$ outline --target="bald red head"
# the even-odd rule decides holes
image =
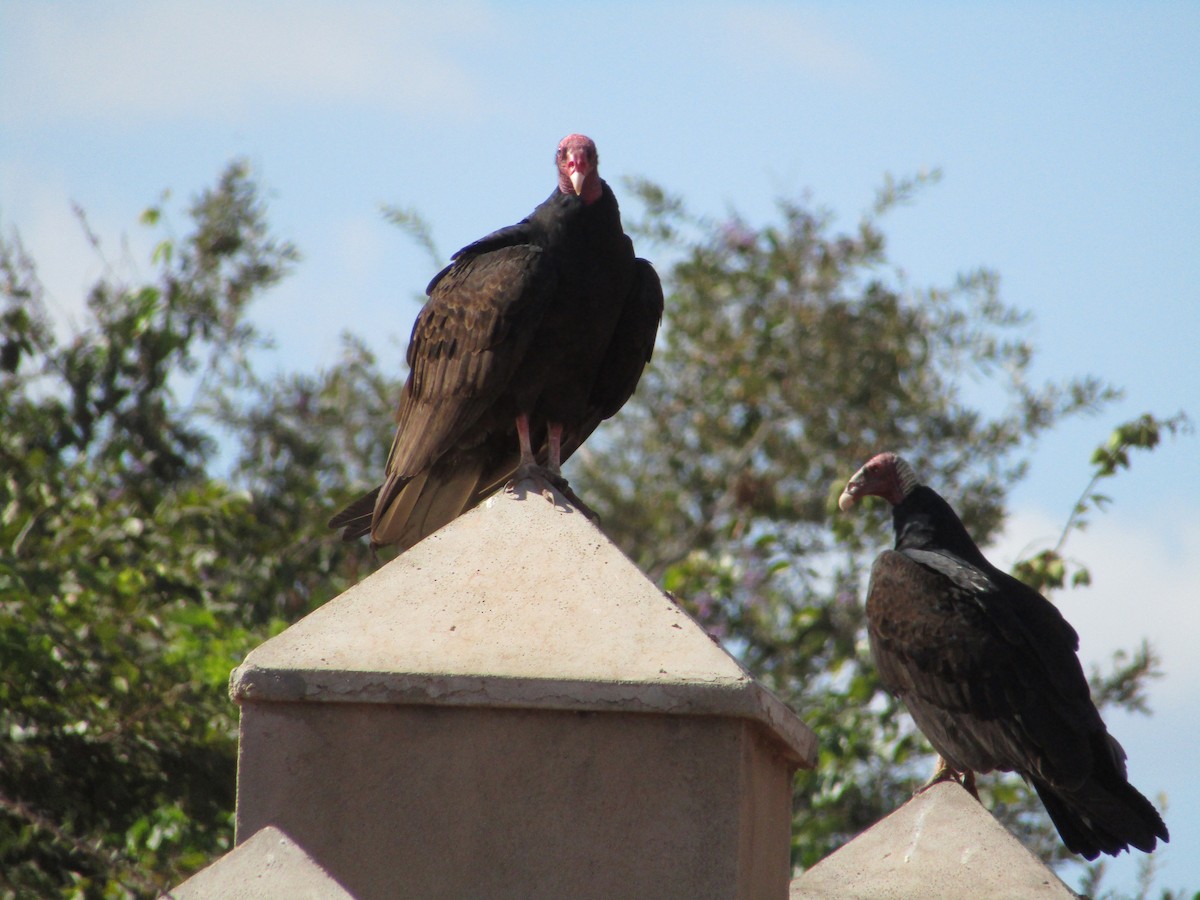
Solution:
[[[559,175],[559,190],[563,193],[572,193],[581,197],[585,204],[591,204],[602,195],[602,187],[598,169],[598,154],[595,143],[583,134],[570,134],[560,141],[556,154],[556,163]]]
[[[862,496],[879,496],[894,506],[902,502],[918,483],[915,473],[907,462],[892,452],[885,452],[877,455],[860,468],[849,481],[839,498],[838,505],[843,512],[849,511]]]

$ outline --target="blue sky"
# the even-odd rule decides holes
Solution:
[[[176,211],[236,156],[248,157],[269,193],[272,225],[305,254],[296,274],[262,301],[255,315],[279,341],[272,365],[308,369],[334,360],[341,329],[359,331],[397,368],[430,263],[378,213],[383,202],[416,207],[432,221],[443,254],[527,213],[552,187],[552,148],[564,133],[583,130],[598,142],[606,179],[644,175],[683,195],[696,211],[719,216],[735,206],[751,222],[771,217],[776,196],[806,193],[852,228],[887,171],[901,177],[938,166],[943,181],[885,220],[892,259],[913,286],[950,283],[956,273],[984,264],[1000,271],[1004,300],[1032,313],[1039,380],[1094,373],[1125,389],[1125,399],[1098,418],[1072,423],[1039,442],[1029,479],[1016,492],[1009,531],[991,554],[999,564],[1051,542],[1086,480],[1086,458],[1115,424],[1142,412],[1200,414],[1200,296],[1200,5],[1192,3],[812,4],[292,2],[35,3],[0,4],[0,227],[16,227],[39,262],[64,334],[78,321],[84,291],[102,270],[72,219],[71,203],[83,206],[114,264],[147,273],[150,236],[135,225],[138,213],[170,187]],[[1153,718],[1111,717],[1109,726],[1129,750],[1131,779],[1146,794],[1168,793],[1172,843],[1157,855],[1161,886],[1200,888],[1200,788],[1194,771],[1200,737],[1200,657],[1192,647],[1200,626],[1200,487],[1195,436],[1170,441],[1108,487],[1113,507],[1067,550],[1091,566],[1095,586],[1056,598],[1081,634],[1085,661],[1099,661],[1147,636],[1162,655],[1167,676],[1152,688]],[[1110,866],[1109,887],[1129,887],[1136,861],[1128,856]]]

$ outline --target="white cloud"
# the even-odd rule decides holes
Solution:
[[[814,16],[777,4],[759,6],[739,6],[722,10],[713,25],[719,37],[710,44],[730,56],[730,61],[744,69],[759,70],[782,66],[830,84],[858,87],[880,81],[877,68],[870,58],[857,47],[836,37],[818,23]]]
[[[443,46],[484,37],[497,26],[481,8],[463,3],[442,4],[294,2],[285,5],[226,0],[222,2],[112,5],[33,4],[6,12],[4,61],[0,64],[0,107],[6,120],[45,122],[61,119],[107,120],[132,117],[245,119],[267,104],[352,103],[388,110],[426,110],[457,107],[472,108],[480,86]]]
[[[1195,635],[1200,633],[1200,597],[1195,586],[1200,583],[1200,520],[1182,507],[1161,509],[1154,518],[1134,520],[1122,519],[1118,508],[1094,516],[1088,530],[1071,536],[1064,554],[1086,565],[1092,577],[1092,586],[1061,591],[1052,598],[1080,635],[1081,656],[1087,666],[1096,663],[1105,667],[1116,649],[1134,650],[1145,637],[1161,657],[1165,676],[1151,687],[1151,703],[1156,712],[1187,707],[1194,712],[1200,700],[1196,686],[1200,681],[1200,656],[1194,649]],[[1011,518],[1004,536],[987,554],[999,567],[1007,569],[1012,561],[1052,545],[1063,524],[1037,510],[1018,510]]]

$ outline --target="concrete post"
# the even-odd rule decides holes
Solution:
[[[231,678],[231,692],[241,707],[237,808],[238,843],[269,824],[281,828],[356,897],[781,897],[788,895],[792,774],[815,761],[816,738],[787,707],[762,687],[574,509],[533,494],[494,496],[250,654]]]

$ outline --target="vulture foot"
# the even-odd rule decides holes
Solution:
[[[556,502],[555,490],[563,496],[572,506],[593,522],[599,522],[599,516],[585,504],[573,490],[564,476],[553,472],[549,468],[536,464],[522,464],[518,467],[505,487],[506,492],[522,495],[521,483],[525,481],[532,482],[534,489],[552,504]]]
[[[535,491],[543,496],[551,503],[555,503],[554,490],[557,486],[555,482],[556,477],[561,480],[561,476],[556,476],[547,468],[535,463],[527,463],[519,466],[505,487],[505,491],[523,496],[522,482],[530,481]]]
[[[937,766],[931,778],[915,793],[920,794],[934,786],[943,782],[952,781],[959,784],[978,801],[980,799],[977,790],[974,771],[968,770],[960,772],[949,765],[943,757],[939,756]]]

